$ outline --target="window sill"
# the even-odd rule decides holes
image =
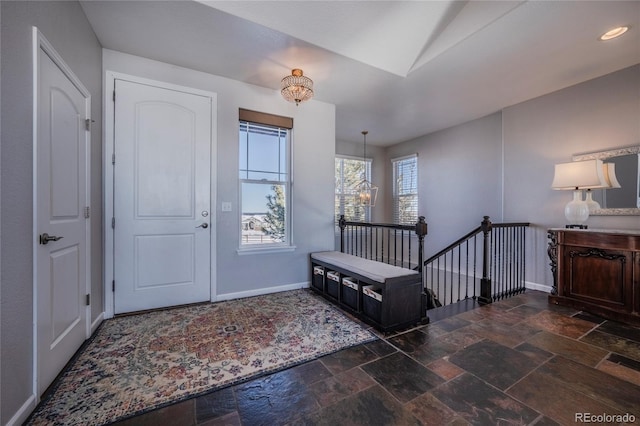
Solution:
[[[267,254],[291,252],[296,251],[296,246],[290,246],[265,247],[256,248],[258,247],[245,248],[241,248],[237,249],[238,255],[244,255]]]

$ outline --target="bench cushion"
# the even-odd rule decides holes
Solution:
[[[311,253],[311,258],[360,275],[365,277],[375,282],[384,283],[387,279],[401,277],[412,275],[419,275],[417,271],[399,267],[376,261],[359,257],[352,255],[335,251],[328,251],[324,252]]]

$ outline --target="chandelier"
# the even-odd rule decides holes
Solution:
[[[361,132],[364,139],[364,144],[363,163],[364,167],[363,180],[355,186],[356,192],[356,202],[362,205],[371,207],[375,206],[375,204],[377,197],[378,187],[369,182],[366,177],[367,173],[366,146],[366,136],[369,132],[365,130]]]
[[[293,69],[292,74],[283,78],[281,82],[281,93],[285,100],[296,103],[296,107],[301,102],[311,99],[313,96],[313,82],[310,78],[303,76],[303,71],[300,69]]]

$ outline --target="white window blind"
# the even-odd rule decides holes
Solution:
[[[418,216],[418,182],[417,155],[410,156],[392,160],[393,168],[393,217],[394,223],[403,224],[413,224],[417,222]]]
[[[239,158],[241,237],[240,247],[244,247],[260,245],[265,246],[290,245],[291,188],[290,181],[290,133],[288,128],[265,125],[241,120],[239,128]]]
[[[336,223],[341,215],[344,214],[347,221],[355,221],[366,222],[370,221],[370,208],[358,203],[356,199],[356,185],[364,179],[371,180],[371,167],[372,161],[369,159],[364,160],[345,157],[336,157],[335,162],[335,209]]]

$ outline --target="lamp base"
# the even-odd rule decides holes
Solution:
[[[582,199],[582,191],[577,189],[573,191],[573,198],[565,207],[565,217],[568,223],[572,225],[584,225],[587,220],[589,216],[589,209],[587,204]]]

